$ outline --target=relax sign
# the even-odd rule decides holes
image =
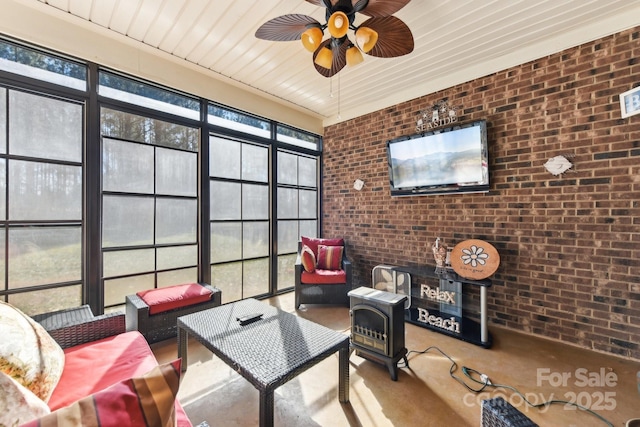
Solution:
[[[440,314],[446,313],[449,314],[460,315],[459,298],[458,291],[452,289],[460,289],[459,286],[447,290],[440,287],[432,287],[423,283],[420,287],[420,297],[426,299],[438,302],[440,303]],[[454,315],[447,319],[441,316],[430,314],[428,310],[417,306],[418,316],[418,321],[436,327],[458,334],[460,333],[460,324]]]

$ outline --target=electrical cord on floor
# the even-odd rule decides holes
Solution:
[[[422,351],[413,350],[407,351],[407,358],[411,353],[421,354],[425,354],[431,350],[435,350],[448,359],[451,363],[449,371],[450,376],[471,392],[478,393],[485,391],[488,387],[499,388],[510,390],[519,396],[527,404],[534,408],[538,408],[558,404],[571,405],[592,415],[599,419],[609,427],[614,427],[614,425],[602,416],[590,409],[573,402],[554,399],[536,404],[529,402],[523,394],[515,388],[511,386],[502,384],[492,383],[488,376],[474,369],[463,366],[461,370],[470,381],[479,386],[475,388],[469,385],[461,378],[454,374],[458,366],[456,362],[448,355],[436,346],[431,346]],[[398,364],[398,368],[409,367],[399,364]]]

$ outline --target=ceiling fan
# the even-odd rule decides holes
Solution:
[[[353,66],[363,61],[362,52],[372,56],[386,58],[402,56],[413,51],[414,41],[411,31],[405,23],[392,15],[406,5],[411,0],[305,0],[311,4],[326,7],[326,22],[322,24],[312,17],[301,14],[288,14],[271,19],[258,28],[255,34],[256,38],[273,41],[286,41],[301,40],[305,48],[313,53],[313,60],[316,70],[325,77],[330,77],[336,74],[347,65]],[[360,25],[355,26],[356,12],[370,17]],[[347,37],[348,30],[353,30],[355,43]],[[325,28],[329,31],[330,37],[322,41]]]

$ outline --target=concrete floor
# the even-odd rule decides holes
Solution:
[[[589,413],[569,405],[557,404],[539,408],[529,407],[518,394],[506,388],[487,387],[478,394],[469,390],[450,376],[451,362],[440,350],[453,359],[457,365],[454,375],[476,390],[481,386],[471,381],[461,370],[466,367],[488,376],[491,382],[516,388],[533,404],[555,399],[570,401],[592,408],[614,426],[624,426],[627,419],[640,417],[640,387],[635,376],[640,370],[640,362],[627,360],[491,326],[493,347],[486,349],[407,323],[405,341],[409,354],[409,367],[400,368],[397,382],[392,382],[386,368],[353,354],[350,359],[350,404],[340,404],[337,398],[338,372],[337,354],[331,356],[279,388],[275,391],[275,426],[480,426],[482,400],[501,396],[533,421],[542,426],[605,426],[609,424]],[[234,371],[194,340],[189,340],[188,369],[182,380],[178,397],[194,425],[205,420],[212,426],[258,426],[258,391]],[[293,306],[293,292],[264,301],[287,311],[345,333],[349,331],[349,308],[314,305],[301,306],[297,313]],[[177,354],[175,339],[151,345],[160,362],[172,360]]]

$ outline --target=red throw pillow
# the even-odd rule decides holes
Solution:
[[[316,268],[316,258],[313,252],[307,245],[302,247],[301,254],[301,262],[303,267],[306,272],[313,273]]]
[[[331,239],[323,238],[312,238],[301,236],[302,244],[308,246],[313,252],[318,260],[318,245],[333,246],[344,246],[344,240],[341,238],[329,238]]]
[[[343,246],[332,246],[318,245],[318,259],[317,268],[327,270],[339,270],[342,268],[342,264]]]

